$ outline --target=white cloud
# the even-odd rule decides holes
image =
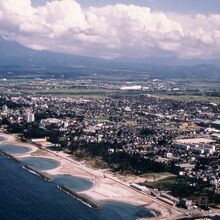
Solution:
[[[48,48],[39,44],[31,44],[26,46],[35,50],[42,50],[40,51],[44,50],[48,50]]]
[[[31,4],[31,0],[0,0],[0,31],[6,33],[12,38],[34,48],[47,48],[51,50],[88,55],[101,56],[143,56],[158,55],[166,53],[187,57],[200,56],[213,56],[220,55],[220,14],[206,15],[201,14],[195,15],[173,15],[160,12],[154,12],[150,8],[124,4],[108,5],[100,8],[94,7],[86,8],[82,8],[80,4],[73,0],[60,0],[48,1],[44,6],[34,7]]]

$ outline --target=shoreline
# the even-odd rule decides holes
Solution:
[[[96,170],[89,167],[84,164],[79,162],[75,160],[69,155],[63,152],[55,152],[48,149],[42,149],[35,145],[20,141],[18,137],[10,134],[0,133],[0,137],[1,136],[7,139],[1,142],[1,143],[5,144],[20,145],[30,148],[30,152],[19,154],[14,154],[13,157],[18,161],[24,157],[38,157],[42,158],[53,159],[59,162],[61,164],[59,166],[53,169],[48,170],[44,170],[45,175],[53,176],[56,175],[68,175],[77,177],[85,179],[90,181],[93,183],[92,187],[77,194],[81,195],[85,195],[93,201],[97,201],[97,203],[107,201],[111,201],[115,202],[126,203],[136,206],[140,206],[144,207],[149,210],[149,212],[159,215],[149,218],[156,219],[175,219],[183,217],[187,217],[184,212],[179,211],[175,208],[158,201],[157,200],[142,192],[134,189],[130,187],[129,183],[123,182],[110,173],[106,174],[104,170]],[[35,155],[37,152],[37,156]]]
[[[96,209],[100,209],[103,207],[101,206],[97,203],[94,201],[93,201],[87,197],[74,191],[71,189],[63,185],[58,185],[57,188],[60,189],[60,190],[65,192],[65,193],[70,195],[76,199],[80,201],[84,204],[91,208]]]
[[[4,156],[12,160],[17,163],[21,163],[22,162],[15,157],[5,152],[0,150],[0,155]]]
[[[38,176],[44,180],[48,182],[52,182],[53,180],[54,179],[50,177],[44,173],[35,169],[29,165],[24,165],[21,167],[31,173],[33,173],[33,174]]]

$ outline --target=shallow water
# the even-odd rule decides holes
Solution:
[[[24,146],[16,145],[8,145],[0,144],[0,150],[6,153],[11,154],[21,154],[26,153],[30,151],[30,148]]]
[[[153,216],[150,210],[147,209],[143,207],[135,206],[130,204],[117,202],[111,201],[104,201],[100,203],[104,206],[104,209],[109,210],[114,210],[114,214],[120,215],[121,219],[131,219],[132,215],[134,219],[137,218],[144,218],[147,216]]]
[[[49,183],[34,175],[22,168],[22,164],[18,164],[3,156],[0,156],[0,219],[3,220],[73,220],[134,220],[140,217],[152,216],[148,210],[146,209],[126,204],[110,202],[103,202],[104,208],[100,210],[91,209],[72,197],[57,189],[55,182]]]
[[[0,142],[7,140],[4,138],[4,137],[0,136]]]
[[[64,185],[67,187],[72,189],[77,192],[83,191],[88,189],[92,187],[93,183],[91,181],[81,178],[73,176],[67,175],[55,175],[57,176],[53,176],[55,183],[59,184]]]
[[[55,168],[59,166],[61,164],[57,161],[52,159],[47,158],[35,157],[24,157],[26,158],[22,158],[21,161],[28,165],[29,165],[38,170],[47,170]]]

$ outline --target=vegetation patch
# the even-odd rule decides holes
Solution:
[[[216,192],[209,190],[209,188],[208,183],[207,183],[194,179],[183,176],[171,176],[164,179],[161,179],[157,181],[152,182],[146,181],[145,180],[144,185],[150,188],[154,188],[165,191],[170,191],[173,196],[181,198],[186,198],[192,200],[194,204],[203,207],[213,206],[215,204],[219,204],[220,202],[220,195],[214,193]]]

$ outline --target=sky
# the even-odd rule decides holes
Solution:
[[[186,58],[211,58],[220,56],[220,0],[124,0],[31,0],[0,0],[0,35],[19,42],[31,48],[41,50],[48,50],[90,56],[110,58],[125,56],[133,57],[162,56],[176,56]]]
[[[197,12],[204,13],[220,13],[220,1],[218,0],[166,0],[78,0],[79,3],[84,7],[94,6],[98,7],[107,5],[120,3],[125,4],[133,4],[141,6],[145,6],[150,7],[155,10],[168,11],[172,11],[186,13],[193,13],[191,12],[199,13]],[[32,4],[36,6],[46,4],[44,3],[48,0],[32,0]]]

